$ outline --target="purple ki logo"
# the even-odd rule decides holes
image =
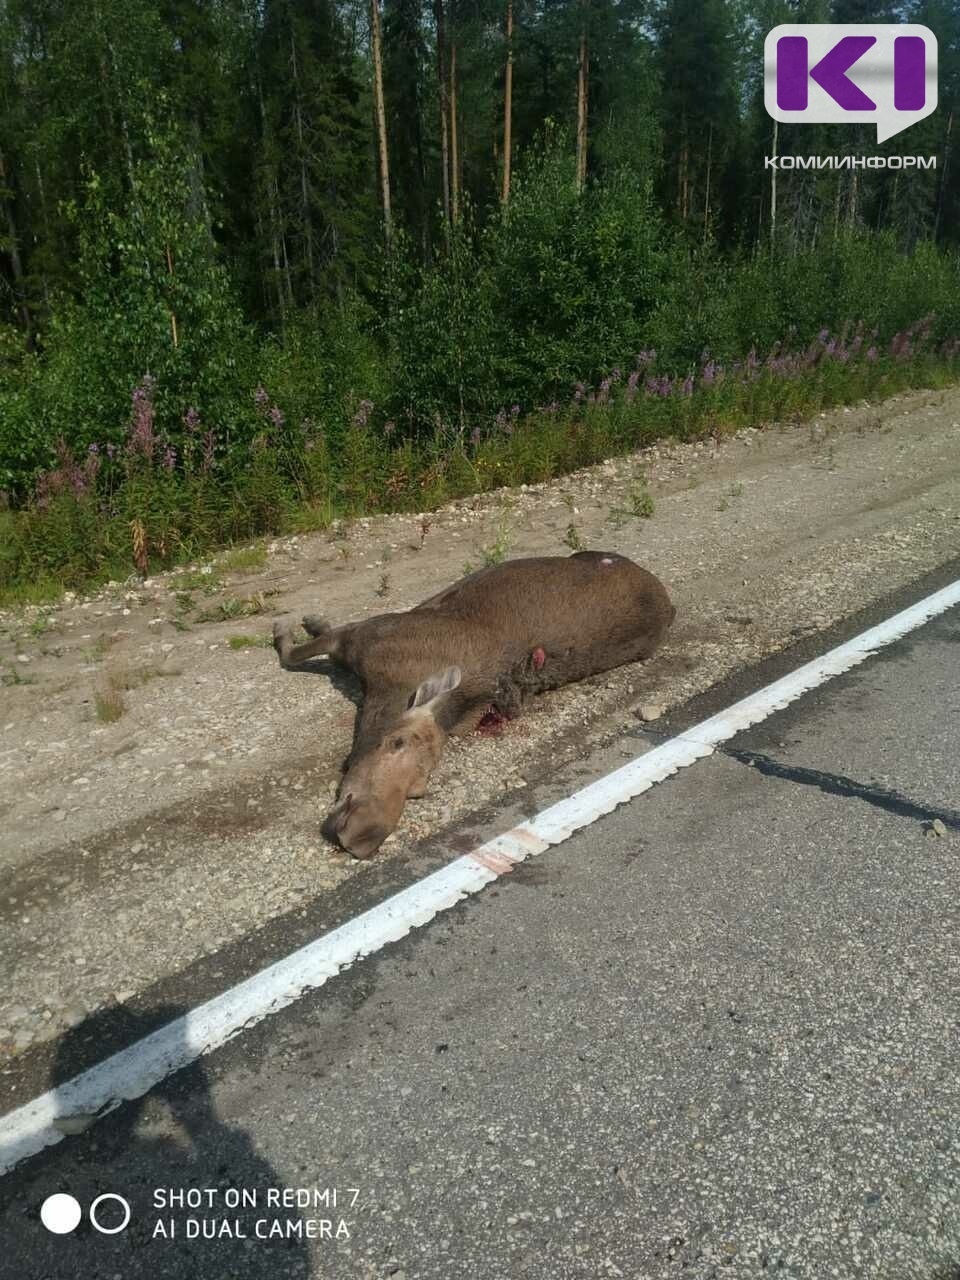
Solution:
[[[767,112],[777,121],[796,123],[877,123],[877,142],[885,141],[933,112],[937,104],[937,38],[928,28],[915,24],[784,24],[773,29],[766,37],[764,49],[764,99]]]

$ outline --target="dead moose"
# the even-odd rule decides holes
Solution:
[[[517,559],[476,571],[408,611],[380,615],[334,628],[316,615],[302,619],[310,639],[297,645],[293,638],[296,625],[285,619],[274,625],[274,644],[283,667],[293,667],[322,654],[356,672],[365,694],[335,805],[324,824],[324,834],[359,859],[369,858],[396,827],[407,798],[422,796],[448,736],[472,731],[486,714],[516,715],[525,696],[572,682],[621,665],[650,657],[676,614],[664,587],[653,574],[615,553],[579,552],[570,556]]]

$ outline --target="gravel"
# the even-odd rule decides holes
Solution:
[[[716,681],[831,624],[960,554],[960,390],[915,393],[822,415],[810,422],[743,431],[721,442],[666,443],[547,484],[460,501],[432,514],[425,539],[417,515],[374,517],[268,543],[266,565],[255,573],[223,575],[215,593],[197,600],[207,611],[229,596],[263,597],[264,615],[210,623],[184,623],[177,610],[175,574],[114,584],[88,598],[70,592],[56,605],[0,613],[0,671],[30,669],[29,681],[4,687],[0,757],[1,866],[5,887],[0,910],[0,1061],[61,1033],[78,1014],[135,993],[369,870],[323,843],[318,830],[351,739],[357,685],[344,675],[283,672],[269,647],[229,648],[229,636],[267,637],[274,615],[319,611],[338,621],[411,606],[479,562],[506,528],[508,555],[563,554],[571,515],[585,546],[628,554],[665,580],[678,607],[678,621],[655,659],[534,700],[503,735],[451,742],[423,800],[412,804],[377,859],[410,859],[418,842],[512,789],[526,788],[615,728],[655,720]],[[96,721],[93,695],[107,677],[127,674],[124,714],[112,725]],[[641,470],[656,504],[650,520],[622,517]]]

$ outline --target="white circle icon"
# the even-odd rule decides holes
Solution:
[[[51,1232],[57,1234],[66,1234],[73,1231],[81,1220],[81,1205],[72,1195],[61,1193],[48,1196],[41,1206],[40,1215],[43,1225]]]
[[[123,1197],[114,1193],[104,1193],[97,1197],[90,1206],[89,1212],[90,1222],[99,1233],[106,1234],[116,1234],[124,1230],[130,1221],[131,1213],[129,1202]],[[123,1207],[124,1216],[119,1225],[112,1227],[106,1227],[99,1224],[96,1217],[96,1208],[107,1201],[115,1201]]]

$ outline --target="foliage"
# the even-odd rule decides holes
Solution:
[[[51,323],[42,360],[28,359],[0,384],[0,483],[16,486],[22,473],[34,469],[57,439],[81,450],[94,441],[118,441],[132,381],[149,371],[162,391],[155,411],[166,432],[176,435],[181,414],[196,404],[219,423],[225,444],[242,437],[243,411],[238,402],[239,370],[249,365],[251,343],[203,222],[190,215],[190,190],[178,163],[175,139],[159,126],[150,136],[151,158],[132,167],[133,197],[121,213],[110,205],[104,183],[96,172],[88,175],[82,202],[72,204],[69,219],[77,224],[79,251],[77,296],[64,298]]]
[[[14,595],[165,564],[271,531],[320,527],[338,516],[388,508],[421,511],[456,493],[548,477],[664,434],[687,434],[948,376],[960,327],[960,168],[948,154],[960,90],[960,15],[943,0],[910,0],[897,15],[928,24],[940,39],[939,110],[903,135],[917,154],[938,155],[937,169],[780,171],[772,219],[771,123],[762,106],[762,35],[792,12],[784,0],[549,3],[513,0],[512,195],[501,205],[506,7],[498,0],[384,0],[384,72],[396,241],[384,250],[365,7],[324,0],[164,0],[75,0],[69,5],[0,0],[0,582]],[[883,153],[864,127],[781,126],[779,154]],[[587,183],[577,190],[573,135],[579,51],[589,47]],[[441,205],[443,154],[457,144],[446,178],[459,183],[459,218],[446,221]],[[436,48],[437,14],[444,16],[447,49]],[[807,16],[830,17],[827,0],[814,0]],[[458,131],[441,138],[441,113]]]
[[[191,419],[181,452],[158,432],[154,383],[146,378],[134,391],[126,436],[120,446],[90,446],[82,459],[60,442],[55,466],[40,476],[32,501],[17,511],[0,512],[0,597],[16,601],[30,583],[57,581],[72,587],[176,564],[219,546],[270,532],[321,526],[335,517],[390,509],[421,510],[467,493],[546,479],[663,437],[692,438],[923,385],[943,385],[960,373],[960,339],[935,342],[933,318],[923,317],[882,344],[860,324],[846,323],[837,334],[824,329],[804,346],[777,344],[763,357],[752,347],[743,358],[725,364],[708,355],[684,376],[662,371],[653,352],[640,351],[629,374],[613,370],[592,386],[578,384],[567,401],[502,419],[468,439],[436,435],[418,445],[371,430],[368,403],[360,406],[336,455],[326,450],[320,432],[292,430],[265,392],[258,398],[263,424],[246,455],[217,448],[216,434]],[[262,597],[232,597],[197,615],[194,621],[224,621],[262,611]],[[630,515],[649,519],[654,506],[641,476],[630,494]],[[486,560],[502,559],[509,537],[505,515]],[[204,589],[213,572],[181,574],[180,587]],[[243,568],[257,562],[257,554],[225,556],[222,568]],[[572,546],[580,534],[572,523],[566,538]]]

